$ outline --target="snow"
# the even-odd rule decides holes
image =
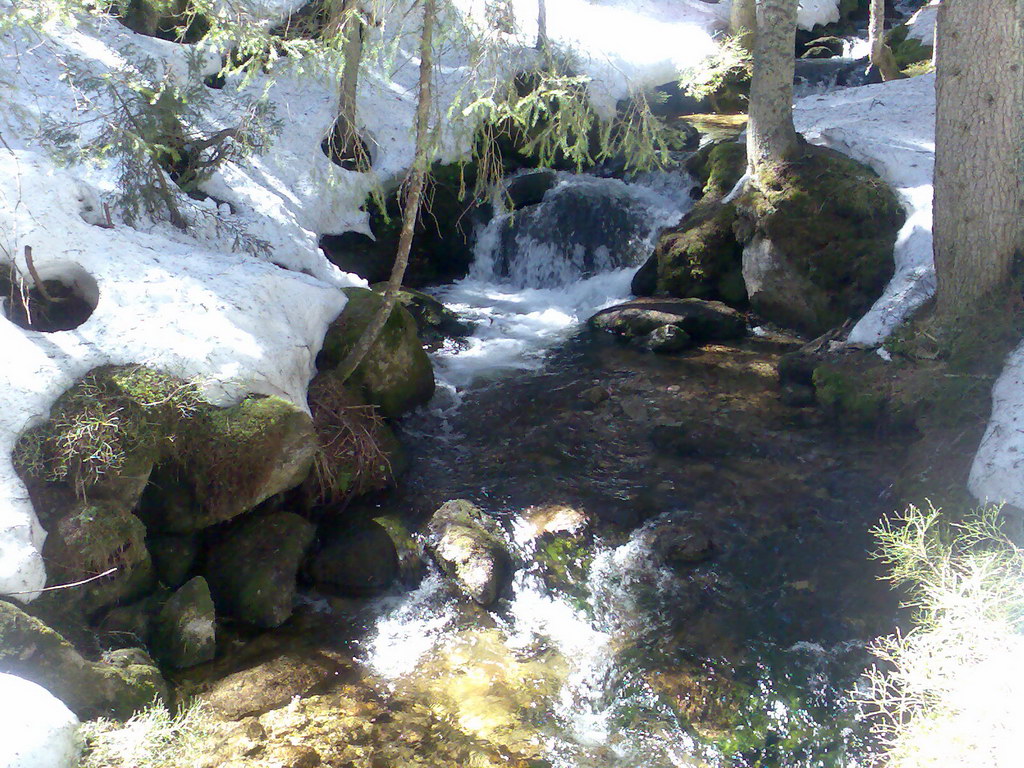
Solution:
[[[932,254],[932,179],[934,160],[934,74],[919,77],[838,91],[830,94],[801,99],[795,104],[794,117],[796,127],[809,141],[834,148],[869,166],[894,188],[907,212],[907,219],[899,233],[894,252],[896,272],[882,295],[853,328],[848,338],[849,343],[878,345],[908,316],[935,293],[935,275]]]
[[[919,10],[905,23],[909,29],[908,38],[916,39],[928,46],[934,45],[937,16],[939,2],[935,1]]]
[[[1024,509],[1024,422],[1024,342],[1010,356],[992,391],[992,414],[971,468],[968,484],[969,491],[981,502],[1005,502]]]
[[[800,0],[797,20],[797,24],[800,29],[809,30],[818,25],[830,24],[839,21],[840,16],[839,5],[839,0]]]
[[[0,673],[0,768],[73,768],[78,762],[81,746],[78,734],[79,720],[63,703],[39,685],[6,673]]]

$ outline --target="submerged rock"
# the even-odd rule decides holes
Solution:
[[[11,603],[0,601],[0,672],[9,673],[39,684],[66,704],[75,714],[84,719],[105,716],[125,718],[156,700],[164,700],[167,694],[166,685],[152,661],[141,650],[119,651],[108,656],[110,663],[93,662],[86,659],[59,633]]]
[[[206,576],[218,611],[235,618],[262,627],[277,627],[291,615],[296,588],[296,576],[301,561],[313,538],[314,530],[311,524],[297,515],[285,511],[248,518],[225,533],[224,538],[207,553]]]
[[[212,660],[216,650],[216,631],[214,606],[206,580],[198,576],[186,583],[172,595],[163,607],[155,620],[150,643],[153,653],[163,663],[174,668],[186,668]]]
[[[674,326],[686,332],[696,344],[737,339],[746,335],[746,323],[742,314],[720,302],[704,301],[697,299],[664,299],[640,298],[602,310],[587,321],[592,329],[610,332],[626,338],[643,337],[666,325]]]
[[[361,387],[368,401],[379,406],[386,416],[394,417],[429,401],[434,391],[435,384],[432,365],[417,335],[416,323],[409,311],[402,306],[395,306],[381,333],[349,381]],[[329,328],[321,351],[317,359],[317,366],[323,372],[328,372],[342,363],[346,355],[355,344],[383,301],[382,295],[370,290],[353,288],[345,290],[349,300],[344,310]]]
[[[511,564],[498,524],[478,507],[466,500],[453,500],[447,502],[436,511],[427,525],[427,547],[444,572],[453,578],[463,592],[481,606],[488,606],[494,603],[511,576]]]
[[[692,346],[693,340],[685,330],[674,325],[666,324],[656,329],[641,340],[641,345],[646,349],[653,352],[664,354],[669,354],[682,351]]]
[[[247,669],[229,675],[216,682],[211,691],[203,696],[203,700],[222,716],[230,720],[238,720],[248,716],[259,715],[289,704],[294,698],[304,696],[320,685],[332,679],[339,671],[337,664],[323,654],[300,656],[286,654]]]

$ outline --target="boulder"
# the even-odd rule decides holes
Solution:
[[[807,145],[792,162],[764,169],[737,201],[738,219],[734,230],[744,243],[743,275],[752,308],[764,318],[814,336],[863,313],[874,303],[894,272],[893,247],[905,215],[893,191],[874,172],[832,149]]]
[[[313,538],[314,527],[298,515],[286,511],[248,517],[227,531],[221,540],[208,551],[205,575],[218,612],[260,627],[277,627],[291,615],[296,588],[296,576],[301,561]]]
[[[286,705],[296,697],[302,696],[335,677],[339,672],[338,665],[325,656],[302,656],[285,654],[247,669],[229,675],[217,681],[209,692],[203,695],[202,699],[221,716],[230,720],[239,720],[245,717],[263,714]]]
[[[50,530],[44,548],[50,580],[55,583],[68,583],[83,580],[112,568],[118,569],[107,577],[88,583],[72,594],[87,615],[115,603],[139,597],[154,585],[154,575],[151,560],[145,544],[145,526],[134,515],[110,502],[77,502]]]
[[[746,335],[746,323],[743,315],[722,303],[697,299],[649,298],[640,298],[602,310],[589,319],[588,324],[592,329],[609,332],[627,338],[643,337],[666,325],[678,327],[689,335],[695,344],[738,339]]]
[[[657,526],[652,532],[653,545],[652,550],[657,557],[668,566],[677,568],[695,565],[711,558],[715,552],[715,545],[709,533],[703,525],[687,521],[670,521]]]
[[[187,581],[198,560],[200,548],[199,537],[195,534],[168,534],[148,537],[146,543],[152,559],[157,577],[163,585],[172,588],[178,588]]]
[[[317,589],[325,592],[344,595],[363,595],[378,592],[390,586],[398,574],[398,557],[395,545],[385,528],[374,520],[354,523],[332,519],[321,526],[319,533],[319,546],[306,567],[306,573]]]
[[[472,326],[460,320],[457,314],[448,308],[441,302],[428,294],[409,288],[403,288],[398,295],[398,302],[409,311],[416,322],[418,337],[425,348],[431,350],[441,347],[447,339],[456,339],[466,337],[472,333]],[[379,283],[372,286],[375,291],[383,293],[387,287],[387,283]]]
[[[429,401],[433,394],[435,385],[432,365],[417,335],[417,325],[411,314],[403,306],[396,306],[377,339],[349,381],[361,388],[369,402],[377,405],[386,416],[394,417]],[[341,364],[349,351],[357,342],[383,300],[382,295],[370,290],[353,288],[344,290],[349,300],[344,310],[328,329],[317,363],[319,370],[327,372]]]
[[[0,673],[0,768],[75,768],[78,764],[82,744],[78,734],[79,720],[66,705],[38,684],[9,674]]]
[[[79,718],[88,719],[103,716],[125,718],[156,700],[163,700],[167,694],[166,685],[153,664],[141,650],[127,653],[119,651],[109,655],[110,663],[93,662],[86,659],[62,636],[42,622],[11,603],[0,601],[0,672],[13,674],[39,684],[66,704]]]
[[[548,169],[540,169],[525,172],[513,177],[506,182],[505,191],[510,205],[513,210],[540,203],[545,195],[557,182],[557,175],[555,171]]]
[[[443,571],[454,579],[461,591],[481,606],[488,606],[494,603],[511,576],[511,564],[499,525],[478,507],[466,500],[453,500],[447,502],[436,511],[427,525],[427,547]]]
[[[150,646],[153,653],[160,662],[173,668],[186,668],[212,660],[216,650],[216,630],[214,606],[208,585],[203,577],[197,576],[188,581],[171,596],[160,611],[153,625]]]

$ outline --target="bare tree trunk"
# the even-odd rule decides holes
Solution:
[[[870,52],[870,61],[879,71],[884,81],[903,78],[892,51],[886,43],[884,26],[885,0],[871,0],[869,28]]]
[[[547,22],[546,7],[546,0],[538,0],[538,30],[536,44],[536,49],[542,53],[548,50]]]
[[[792,117],[793,85],[795,62],[795,37],[798,0],[760,0],[757,11],[757,29],[749,108],[747,147],[748,166],[755,174],[767,165],[781,164],[797,152],[798,143]]]
[[[395,260],[384,295],[382,303],[356,343],[333,374],[342,381],[347,380],[360,364],[381,333],[396,303],[409,258],[416,222],[418,218],[425,184],[430,164],[430,136],[431,84],[433,49],[433,34],[436,12],[436,0],[423,0],[423,25],[420,43],[420,58],[416,123],[415,154],[413,164],[406,182],[407,190],[403,210],[403,223]]]
[[[944,0],[938,11],[936,103],[936,152],[934,186],[934,247],[938,286],[938,316],[946,324],[982,310],[985,301],[1009,287],[1013,257],[1024,245],[1024,186],[1021,181],[1024,137],[1024,42],[1020,0]]]
[[[733,0],[730,10],[729,32],[735,36],[739,36],[739,43],[749,51],[753,49],[757,24],[756,7],[756,0]]]
[[[365,149],[359,136],[356,110],[359,69],[362,56],[364,26],[358,7],[359,0],[333,0],[331,23],[343,37],[343,65],[339,86],[339,99],[338,114],[331,137],[332,151],[338,159],[352,162],[357,170],[368,168],[370,159],[365,156]]]

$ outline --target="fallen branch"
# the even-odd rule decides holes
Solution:
[[[53,591],[71,588],[81,586],[104,577],[118,570],[117,565],[99,574],[79,581],[70,583],[41,588],[37,590],[31,590],[3,593],[2,597],[7,597]]]

